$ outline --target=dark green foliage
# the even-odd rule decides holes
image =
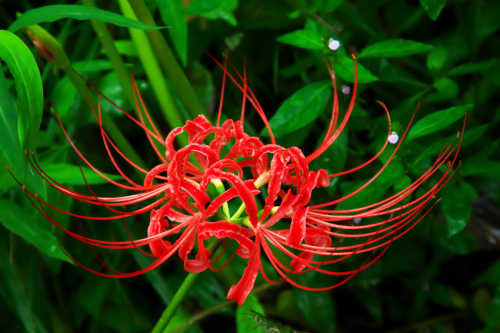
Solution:
[[[206,52],[223,62],[222,53],[228,50],[229,59],[240,72],[246,63],[248,84],[261,104],[280,146],[299,146],[306,156],[321,144],[329,125],[333,102],[331,84],[325,61],[334,65],[339,96],[339,123],[348,109],[354,85],[353,54],[358,58],[358,97],[346,129],[310,167],[336,173],[357,167],[373,157],[388,138],[387,118],[377,101],[383,101],[390,111],[392,128],[401,138],[420,101],[421,105],[403,143],[386,170],[360,192],[339,204],[337,209],[351,209],[368,205],[403,191],[429,169],[442,149],[454,140],[453,150],[461,142],[460,165],[452,179],[435,197],[441,200],[419,224],[392,244],[381,259],[335,290],[315,292],[306,291],[287,284],[269,287],[259,273],[257,292],[250,295],[242,307],[226,302],[227,290],[240,279],[247,261],[237,257],[224,271],[201,273],[168,327],[171,332],[458,332],[500,332],[500,139],[500,60],[500,2],[457,0],[190,0],[148,0],[147,4],[162,33],[212,122],[218,110],[223,74]],[[86,216],[110,216],[110,211],[74,200],[41,182],[26,158],[23,150],[33,151],[44,170],[68,188],[92,196],[85,183],[99,196],[111,197],[131,194],[104,181],[79,158],[67,140],[55,116],[56,111],[74,144],[91,163],[113,180],[123,181],[107,155],[101,132],[87,101],[67,75],[42,57],[22,28],[38,23],[61,44],[75,70],[133,116],[136,110],[88,19],[105,21],[127,71],[132,70],[148,109],[164,137],[170,129],[128,28],[149,29],[153,27],[124,17],[117,1],[96,1],[97,10],[64,0],[39,1],[3,1],[0,6],[0,29],[16,32],[0,31],[0,312],[0,332],[149,332],[187,275],[177,255],[156,269],[138,278],[112,280],[96,276],[71,263],[64,251],[84,265],[101,272],[106,272],[89,247],[54,227],[30,203],[5,166],[32,191],[59,209]],[[103,240],[126,241],[129,237],[122,223],[126,221],[131,238],[146,238],[149,214],[113,221],[88,221],[53,212],[54,219],[72,232]],[[377,159],[357,172],[333,178],[329,187],[313,191],[315,205],[347,195],[372,179],[396,149],[391,143]],[[101,98],[103,115],[110,117],[150,169],[160,163],[143,131]],[[95,254],[114,270],[134,272],[153,262],[134,249],[126,251],[99,250]],[[227,78],[222,119],[240,119],[242,93]],[[247,103],[244,131],[269,143],[269,133],[254,109]],[[163,80],[183,122],[191,117],[179,96],[173,79],[161,71],[153,77]],[[313,289],[336,284],[340,279],[311,272],[293,279]],[[447,169],[445,165],[403,203],[409,203],[431,189]],[[363,260],[355,255],[336,266],[339,271],[356,270]],[[125,173],[139,184],[144,180],[116,154],[112,153]],[[266,260],[262,264],[271,281],[282,281]],[[233,243],[220,260],[225,263],[235,249]],[[337,51],[328,48],[330,37],[340,42]],[[465,112],[467,117],[463,139],[456,135],[462,132]],[[275,251],[283,265],[291,261]],[[348,85],[350,93],[341,93]]]

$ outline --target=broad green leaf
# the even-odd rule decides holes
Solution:
[[[236,26],[237,22],[236,18],[232,12],[237,8],[238,4],[238,0],[221,0],[220,3],[221,3],[219,7],[211,11],[202,13],[201,16],[207,18],[214,20],[219,18],[224,20],[231,24],[231,25]]]
[[[310,323],[315,327],[318,332],[331,333],[335,332],[335,317],[334,304],[328,292],[314,292],[308,291],[298,288],[294,288],[294,292],[296,297],[298,306]]]
[[[307,30],[296,30],[296,31],[286,34],[280,36],[276,39],[278,42],[290,44],[299,47],[307,49],[323,49],[325,46],[323,42],[320,34],[315,31]]]
[[[399,157],[395,156],[381,174],[376,177],[374,181],[359,192],[338,204],[337,209],[343,210],[362,207],[376,202],[383,198],[385,192],[399,180],[403,175],[404,167]],[[368,180],[362,181],[350,182],[344,182],[340,185],[345,197],[364,185]]]
[[[91,169],[91,168],[84,166],[81,167],[84,175],[85,175],[85,180],[84,179],[81,172],[79,167],[74,165],[59,163],[61,164],[54,164],[44,165],[42,162],[41,167],[49,176],[53,178],[58,182],[63,184],[80,185],[86,185],[85,181],[91,185],[106,183],[109,182],[103,178]],[[117,181],[121,180],[123,178],[121,176],[104,173],[103,174],[112,180]]]
[[[333,143],[325,151],[325,152],[315,159],[312,164],[313,170],[325,169],[330,175],[343,171],[343,170],[347,156],[348,146],[348,133],[347,129],[344,129]],[[331,195],[334,194],[339,178],[337,177],[330,179],[330,185],[324,189]],[[326,130],[317,142],[316,149],[321,145],[326,134]]]
[[[447,52],[445,48],[441,45],[436,45],[428,55],[427,60],[427,67],[432,70],[439,70],[442,68],[446,61],[447,57]]]
[[[44,22],[51,22],[65,18],[71,18],[79,20],[83,20],[94,19],[102,22],[109,23],[124,27],[139,29],[161,29],[165,27],[156,27],[145,24],[139,21],[128,18],[118,14],[95,8],[79,5],[49,5],[29,10],[20,17],[9,26],[8,31],[14,32],[24,27],[38,24]]]
[[[18,115],[16,103],[6,87],[2,67],[0,63],[0,134],[0,149],[14,170],[20,182],[24,183],[22,180],[24,175],[23,162],[25,155],[21,147],[18,132],[17,121]],[[28,163],[26,177],[26,183],[28,184],[45,199],[46,197],[45,184],[41,178],[36,173],[32,167]],[[10,184],[13,182],[12,175],[6,174],[2,179]],[[3,170],[6,165],[0,165]]]
[[[404,175],[403,177],[398,180],[394,186],[394,194],[398,194],[399,193],[410,186],[412,183],[412,181],[408,176]],[[411,194],[401,201],[401,202],[405,204],[409,203],[410,199],[411,201]]]
[[[460,65],[451,69],[447,74],[447,76],[457,76],[486,70],[498,63],[498,59],[492,59],[490,60],[478,63],[472,63]]]
[[[190,6],[183,12],[187,15],[195,15],[204,13],[209,12],[215,10],[220,7],[225,3],[229,1],[227,0],[193,0],[191,1],[190,2]]]
[[[500,175],[498,171],[500,170],[500,161],[478,160],[468,160],[464,163],[462,171],[463,176],[469,176],[473,175],[489,179],[495,179],[500,180]]]
[[[448,183],[440,194],[442,195],[441,206],[448,224],[448,236],[454,236],[462,230],[470,219],[472,212],[472,205],[469,196],[463,191],[453,184]]]
[[[462,148],[466,147],[475,142],[484,134],[487,129],[489,125],[487,124],[468,130],[467,128],[463,136],[462,143]],[[434,143],[428,147],[424,150],[419,152],[418,162],[421,159],[425,157],[437,154],[445,147],[445,144],[449,145],[453,140],[457,136],[452,136],[447,138],[440,140]],[[459,138],[456,139],[459,140]]]
[[[457,83],[451,79],[446,77],[443,77],[432,84],[436,88],[437,92],[428,95],[425,99],[425,101],[433,103],[436,102],[450,100],[456,97],[459,91],[459,87]]]
[[[173,0],[156,0],[160,14],[164,23],[170,25],[168,32],[172,40],[175,49],[184,67],[187,65],[187,45],[188,41],[187,24],[185,15],[183,12],[184,8],[181,1]]]
[[[402,57],[428,51],[434,48],[432,45],[422,43],[409,40],[399,39],[393,39],[376,43],[367,47],[359,54],[358,58],[369,57]]]
[[[476,175],[480,175],[485,173],[491,176],[491,178],[498,178],[498,172],[497,172],[500,162],[490,161],[488,159],[490,155],[494,153],[500,143],[500,138],[494,142],[471,157],[467,159],[464,163],[462,168],[462,172],[463,176]]]
[[[332,93],[332,85],[331,80],[325,80],[308,85],[295,93],[284,102],[273,117],[269,121],[270,127],[274,134],[283,134],[291,132],[301,128],[313,121],[323,112]],[[261,135],[270,136],[266,127],[261,131]]]
[[[59,247],[56,238],[48,231],[41,228],[35,221],[33,217],[27,214],[26,210],[18,206],[9,200],[0,197],[0,221],[7,229],[23,238],[25,240],[39,249],[43,253],[49,256],[72,263]]]
[[[337,57],[333,58],[335,74],[341,78],[349,82],[354,82],[355,80],[354,62],[352,58],[347,55],[345,49],[341,46],[337,51]],[[358,83],[364,84],[372,82],[378,80],[377,76],[372,75],[372,73],[358,62],[357,64],[358,76]]]
[[[420,0],[420,2],[422,6],[425,10],[431,19],[435,21],[437,19],[445,5],[447,0]]]
[[[473,104],[468,104],[466,105],[458,106],[447,109],[441,111],[435,112],[423,118],[416,123],[411,129],[406,139],[408,142],[419,137],[433,133],[447,127],[456,121],[464,116],[466,110],[472,108]]]
[[[34,152],[36,143],[36,137],[38,133],[42,118],[43,108],[43,92],[42,83],[39,70],[31,52],[21,39],[12,33],[1,29],[0,34],[0,58],[6,62],[12,75],[14,76],[16,89],[19,101],[18,106],[18,115],[17,120],[18,134],[22,151]],[[23,167],[26,172],[27,163],[26,159],[24,159]],[[23,176],[26,173],[22,172]]]
[[[435,283],[431,288],[431,296],[434,301],[438,304],[445,306],[454,307],[462,309],[467,307],[467,301],[464,296],[460,294],[457,290],[441,283]]]
[[[483,271],[482,271],[472,283],[472,286],[477,286],[482,284],[486,284],[497,285],[500,280],[500,260],[498,260]]]
[[[343,0],[314,0],[314,4],[319,7],[319,9],[323,11],[330,12],[334,10],[341,5],[342,1]]]
[[[433,234],[436,239],[436,243],[447,250],[455,254],[464,255],[479,249],[479,245],[476,239],[465,229],[455,235],[451,237],[448,236],[448,227],[444,224],[440,224],[433,227]]]
[[[263,308],[258,299],[254,294],[249,294],[243,305],[238,307],[236,311],[236,319],[237,333],[262,333],[266,332],[265,328],[257,325],[250,317],[253,311],[261,315],[265,316],[264,308]]]

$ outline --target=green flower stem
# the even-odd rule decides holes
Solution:
[[[96,33],[115,72],[121,85],[125,92],[130,103],[135,110],[138,116],[141,114],[141,110],[134,107],[136,105],[132,87],[132,83],[129,70],[128,71],[123,60],[116,47],[113,39],[107,28],[105,23],[97,20],[91,20],[93,28]],[[165,148],[162,144],[155,140],[152,141],[161,154],[164,154]],[[94,0],[82,0],[83,4],[89,7],[97,8]],[[153,128],[149,122],[145,121],[146,127],[151,130],[153,130]],[[142,117],[145,118],[145,109],[142,113]],[[154,125],[156,126],[153,118],[152,120]]]
[[[204,108],[194,90],[174,56],[165,39],[159,30],[147,30],[146,32],[154,48],[162,67],[172,82],[177,91],[180,98],[193,118],[201,114],[207,115],[207,110]],[[149,10],[143,0],[128,0],[135,13],[140,21],[148,25],[157,26]]]
[[[159,65],[157,59],[145,34],[144,31],[130,28],[129,32],[135,45],[143,66],[145,70],[154,92],[167,121],[171,128],[180,127],[184,125],[173,99],[169,92],[167,84],[163,76]],[[137,19],[127,0],[118,0],[119,4],[124,16],[134,19]],[[189,143],[186,137],[182,136],[177,136],[177,139],[182,146],[186,146]],[[160,53],[159,59],[163,58],[163,54]]]
[[[164,332],[168,333],[165,328],[169,325],[168,324],[174,315],[177,309],[180,305],[189,290],[195,281],[199,274],[197,273],[189,273],[184,281],[177,291],[172,300],[163,313],[155,326],[152,331],[152,333],[160,333]],[[219,242],[217,238],[213,238],[207,248],[211,253],[216,249]]]
[[[106,113],[101,113],[103,125],[107,132],[121,151],[133,162],[139,166],[145,169],[146,165],[144,162],[136,152],[132,146],[128,141],[123,135],[112,119],[108,117]],[[90,98],[89,102],[86,91],[86,87],[83,80],[74,72],[70,66],[64,70],[65,74],[67,75],[79,93],[81,94],[82,98],[90,103],[94,106],[94,109],[96,109],[97,103],[96,99],[93,95],[89,94]],[[143,175],[141,172],[140,174],[142,177]]]

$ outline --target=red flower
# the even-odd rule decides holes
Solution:
[[[97,197],[89,186],[92,195],[80,194],[61,185],[39,168],[34,159],[30,160],[47,183],[64,193],[83,202],[102,206],[116,214],[111,217],[89,217],[62,211],[27,192],[28,197],[46,218],[73,237],[92,246],[114,249],[136,248],[145,255],[157,258],[150,266],[137,272],[105,274],[84,268],[96,274],[118,278],[139,275],[158,266],[177,252],[188,272],[200,272],[208,268],[215,270],[211,264],[219,258],[212,259],[204,243],[209,237],[229,238],[239,244],[235,255],[248,259],[248,265],[238,283],[229,290],[228,298],[242,304],[252,289],[259,271],[269,283],[275,284],[287,281],[296,286],[309,290],[325,290],[337,287],[379,259],[393,241],[407,232],[429,212],[430,201],[449,179],[460,147],[453,142],[442,151],[431,168],[404,190],[375,204],[348,210],[334,210],[333,206],[355,195],[372,183],[386,168],[398,150],[408,130],[405,131],[390,158],[372,178],[355,191],[339,199],[318,205],[310,204],[312,191],[316,188],[328,186],[330,179],[353,172],[375,161],[386,148],[388,140],[376,155],[362,165],[340,173],[330,175],[324,170],[310,171],[310,163],[324,152],[338,137],[346,125],[354,106],[357,90],[357,64],[354,56],[355,79],[350,104],[343,119],[337,127],[339,111],[335,77],[332,67],[327,64],[331,77],[334,93],[332,114],[328,130],[321,146],[306,158],[298,147],[285,148],[277,145],[264,112],[246,81],[246,71],[242,75],[233,67],[237,77],[232,76],[227,69],[214,59],[224,72],[224,83],[227,75],[244,94],[241,121],[228,120],[219,126],[222,105],[221,101],[217,123],[213,125],[202,115],[180,128],[173,129],[164,140],[145,113],[153,130],[148,129],[143,118],[138,121],[123,111],[128,117],[144,130],[162,163],[149,171],[140,168],[124,156],[103,129],[100,109],[94,113],[100,127],[104,143],[113,164],[128,184],[121,184],[108,178],[89,163],[70,140],[75,150],[88,165],[113,185],[140,193],[121,197]],[[80,218],[95,220],[125,219],[130,216],[150,212],[150,220],[146,238],[119,242],[97,240],[76,234],[61,227],[48,213],[46,207]],[[266,144],[244,132],[243,127],[246,101],[254,107],[269,131],[272,144]],[[312,271],[343,277],[341,281],[327,287],[314,288],[301,286],[291,278],[291,274],[302,274]],[[144,185],[135,183],[123,173],[113,157],[110,147],[134,167],[145,174]],[[448,167],[441,177],[427,193],[407,203],[401,203],[446,162]],[[358,269],[350,271],[338,271],[327,268],[354,255],[368,253],[367,257]],[[268,278],[262,264],[261,249],[283,280],[274,283]],[[189,134],[189,145],[176,151],[173,144],[175,137],[184,131]],[[151,198],[159,198],[154,202],[132,212],[124,212],[116,208],[142,202]],[[257,207],[256,197],[260,192],[258,188],[267,185],[268,195],[260,212]],[[234,198],[240,198],[243,204],[232,217],[226,204]],[[350,225],[351,220],[386,216],[382,221],[359,225]],[[145,108],[134,79],[132,79],[137,108],[140,104]],[[285,264],[274,255],[275,250],[281,251],[291,260]],[[209,183],[217,185],[219,193],[211,197],[207,194]],[[156,150],[153,139],[166,147],[165,158]],[[379,102],[386,113],[389,125],[388,136],[391,135],[389,112],[383,103]],[[198,249],[195,259],[188,259],[197,241]],[[253,178],[244,181],[244,169],[249,169]],[[288,218],[290,223],[279,223],[285,229],[277,229],[277,223]],[[151,255],[138,248],[149,245]],[[232,186],[224,190],[222,181]],[[176,241],[169,241],[175,233]],[[292,188],[285,191],[283,185]],[[245,210],[247,216],[240,217]],[[160,183],[153,185],[154,179]]]

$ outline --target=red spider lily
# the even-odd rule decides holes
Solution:
[[[248,260],[248,264],[239,282],[229,290],[228,298],[242,304],[252,289],[259,271],[270,284],[278,284],[287,281],[298,287],[308,290],[325,290],[334,288],[348,281],[358,272],[370,266],[382,256],[392,242],[407,232],[421,220],[437,202],[431,204],[431,200],[453,175],[452,171],[461,143],[445,146],[430,169],[404,190],[375,204],[348,210],[338,210],[330,208],[357,194],[373,182],[386,168],[397,152],[409,128],[411,121],[389,159],[372,178],[355,191],[339,199],[318,205],[310,205],[312,191],[316,188],[328,186],[331,178],[351,173],[375,161],[387,146],[387,139],[381,150],[364,164],[343,172],[329,175],[325,170],[310,171],[310,163],[324,152],[338,137],[345,127],[354,107],[357,91],[357,63],[354,55],[355,79],[350,103],[342,121],[338,124],[339,106],[333,65],[326,63],[331,77],[334,93],[332,113],[327,133],[320,147],[306,157],[298,147],[285,148],[277,144],[264,112],[251,89],[247,85],[246,70],[241,74],[230,64],[236,75],[231,75],[227,69],[227,58],[224,66],[214,59],[224,72],[221,100],[216,125],[212,125],[203,115],[185,123],[185,127],[173,129],[164,140],[146,112],[138,121],[121,109],[123,113],[143,129],[162,163],[149,171],[142,169],[127,158],[115,145],[103,128],[100,107],[93,111],[100,128],[105,147],[114,166],[128,184],[121,184],[108,178],[87,161],[71,141],[59,119],[61,127],[78,155],[97,173],[114,185],[139,193],[121,197],[98,197],[88,185],[90,195],[80,194],[61,185],[42,170],[34,159],[30,159],[31,164],[49,185],[74,198],[87,203],[105,207],[115,215],[108,217],[90,217],[63,211],[39,199],[37,195],[26,191],[28,198],[46,218],[69,235],[92,246],[113,249],[134,249],[157,259],[146,268],[133,273],[123,273],[110,269],[113,274],[106,274],[92,270],[71,259],[85,269],[99,275],[117,278],[135,276],[155,268],[177,252],[187,271],[197,273],[208,269],[219,270],[211,266],[219,257],[212,259],[204,243],[211,237],[228,238],[239,243],[235,254]],[[130,216],[150,212],[150,221],[146,238],[117,242],[98,240],[76,234],[62,227],[49,214],[46,207],[79,218],[97,220],[125,219]],[[226,77],[230,79],[243,93],[241,120],[220,122]],[[248,101],[257,112],[270,132],[271,145],[243,132],[245,108]],[[291,276],[311,271],[342,277],[341,281],[327,287],[315,288],[303,286],[294,281]],[[423,195],[407,203],[401,203],[446,162],[448,166],[438,181]],[[142,185],[133,182],[120,168],[113,155],[113,150],[132,166],[146,175]],[[360,267],[350,271],[338,271],[330,267],[352,256],[368,254]],[[276,282],[268,279],[260,258],[262,250],[282,279]],[[174,139],[184,131],[189,134],[189,145],[178,150],[174,149]],[[261,212],[257,207],[258,188],[267,185],[267,195]],[[143,202],[153,198],[154,202],[131,212],[122,211],[117,208]],[[371,217],[384,217],[380,222],[353,226],[351,220]],[[132,77],[136,108],[146,110],[135,81]],[[236,197],[242,201],[240,209],[231,216],[227,204]],[[217,185],[219,192],[211,197],[207,193],[209,184]],[[155,147],[154,140],[163,145],[167,151],[163,157]],[[289,263],[282,263],[275,254],[278,250],[288,257]],[[391,133],[389,110],[380,101],[388,120],[388,137]],[[248,168],[253,178],[244,181],[244,172]],[[194,259],[188,259],[196,244],[198,251]],[[149,245],[150,254],[139,249]],[[173,242],[168,241],[173,234],[178,234]],[[283,184],[292,188],[287,191],[282,188]],[[222,181],[231,186],[225,190]],[[152,129],[146,127],[146,119]]]

